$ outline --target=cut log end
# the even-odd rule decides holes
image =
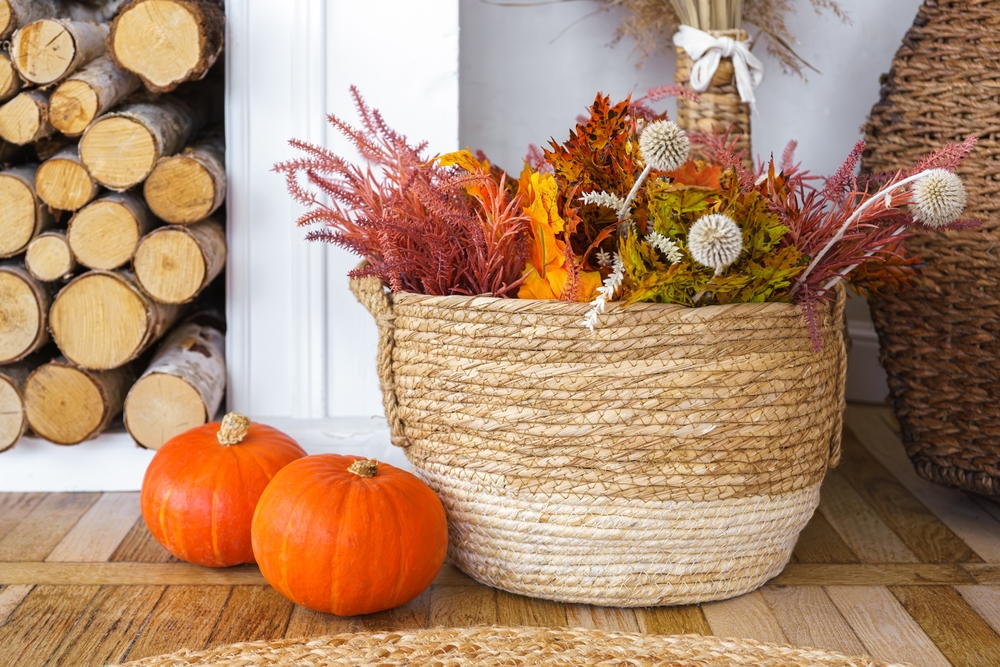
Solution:
[[[216,60],[221,49],[223,26],[222,11],[211,0],[143,0],[131,4],[115,19],[110,46],[114,57],[121,67],[138,75],[150,90],[157,92],[169,92],[182,82],[202,77]]]
[[[0,108],[0,137],[16,145],[26,145],[51,134],[52,130],[48,122],[48,115],[47,102],[45,96],[37,91],[28,91],[19,94]]]
[[[50,121],[54,128],[69,136],[80,135],[97,115],[100,107],[100,102],[96,91],[85,81],[71,80],[63,83],[53,92],[50,102]]]
[[[49,312],[50,328],[55,342],[66,357],[75,364],[88,369],[101,370],[118,368],[133,360],[161,336],[180,314],[180,308],[153,303],[142,294],[127,275],[94,271],[75,278],[56,297]]]
[[[44,335],[44,310],[47,304],[40,302],[38,289],[31,284],[30,277],[14,271],[0,269],[0,364],[10,363],[22,358],[39,347],[39,341]]]
[[[125,425],[139,445],[156,450],[171,438],[210,420],[220,406],[225,387],[226,376],[224,335],[217,327],[217,323],[206,323],[203,318],[197,316],[173,330],[158,348],[149,366],[130,391],[125,403]]]
[[[95,119],[120,103],[129,95],[140,88],[141,82],[136,76],[121,69],[107,55],[96,59],[64,81],[53,91],[50,101],[50,121],[55,128],[68,136],[80,136]]]
[[[104,274],[85,274],[64,288],[54,301],[50,315],[51,327],[56,343],[69,360],[85,368],[106,369],[119,367],[133,358],[146,338],[148,313],[141,297],[126,284],[115,276]]]
[[[29,185],[22,178],[0,173],[0,202],[4,202],[0,209],[0,257],[9,257],[23,251],[35,233],[37,224],[37,204],[34,193]]]
[[[16,27],[14,23],[15,18],[9,0],[0,0],[0,37],[7,37]]]
[[[61,80],[83,65],[104,53],[104,40],[109,30],[107,25],[61,19],[43,19],[25,25],[14,34],[11,44],[12,62],[23,79],[39,86],[46,86]]]
[[[146,448],[156,450],[172,438],[207,422],[208,418],[202,397],[192,385],[180,377],[161,373],[153,373],[142,378],[132,387],[126,400],[124,412],[126,427],[137,443]]]
[[[88,268],[110,270],[123,266],[131,259],[142,233],[141,224],[131,208],[119,201],[105,197],[82,208],[71,220],[68,235],[70,247],[79,262]]]
[[[9,58],[6,53],[0,53],[0,102],[8,100],[15,95],[21,88],[21,80],[17,75]]]
[[[26,422],[23,399],[20,391],[13,381],[2,374],[4,369],[0,368],[0,452],[7,450],[15,444],[24,433]]]
[[[214,174],[203,164],[193,157],[184,154],[161,159],[157,164],[144,185],[144,194],[148,205],[156,216],[170,223],[188,224],[205,219],[218,208],[220,201],[220,187],[224,189],[224,173]]]
[[[206,263],[199,246],[195,239],[178,229],[165,229],[161,232],[151,235],[137,248],[134,263],[137,279],[145,291],[156,300],[165,303],[181,303],[191,300],[200,290],[205,280]]]
[[[161,228],[143,238],[136,250],[133,262],[136,278],[143,290],[158,302],[170,304],[187,303],[193,299],[220,273],[225,261],[225,237],[221,225],[212,219],[190,226],[174,226]]]
[[[39,235],[29,243],[25,258],[25,267],[32,276],[39,280],[46,282],[68,279],[76,267],[76,263],[67,241],[64,231],[53,231]]]
[[[126,368],[106,373],[93,373],[57,361],[40,366],[28,379],[24,391],[25,411],[29,425],[40,436],[56,444],[72,445],[94,437],[104,430],[110,421],[121,409],[126,383],[133,377]]]
[[[87,130],[80,143],[80,156],[90,173],[99,183],[113,190],[124,190],[143,181],[152,169],[158,157],[158,148],[154,136],[142,123],[127,117],[113,116],[98,120]]]
[[[36,174],[36,188],[38,196],[48,205],[55,209],[67,211],[76,211],[88,203],[97,195],[99,188],[83,164],[77,157],[63,154],[58,154],[40,166]]]
[[[75,46],[73,37],[65,27],[55,20],[41,20],[25,26],[15,34],[11,49],[15,54],[15,65],[24,79],[38,85],[45,85],[54,81],[64,74],[74,56]]]

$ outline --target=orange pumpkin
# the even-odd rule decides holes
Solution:
[[[252,522],[253,550],[262,573],[270,584],[289,599],[305,607],[344,616],[372,613],[402,605],[418,596],[432,582],[442,566],[447,550],[447,524],[444,509],[436,494],[415,476],[394,466],[358,457],[323,453],[297,460],[278,473],[262,495]]]
[[[268,483],[279,470],[294,460],[306,456],[306,452],[290,437],[269,426],[253,423],[243,416],[231,412],[220,422],[204,424],[171,439],[156,453],[146,472],[141,491],[141,508],[145,522],[155,539],[172,554],[185,561],[212,567],[223,567],[254,562],[250,531],[252,518],[257,502]]]

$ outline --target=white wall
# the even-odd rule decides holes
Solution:
[[[229,405],[257,418],[319,421],[357,416],[374,417],[382,414],[375,365],[377,333],[372,319],[349,293],[346,273],[359,261],[340,249],[303,240],[308,230],[292,225],[304,209],[290,200],[282,178],[270,170],[275,163],[301,155],[286,144],[293,137],[328,147],[342,155],[353,155],[350,147],[325,121],[330,112],[355,125],[357,121],[348,86],[356,84],[371,106],[380,109],[389,124],[417,141],[430,140],[430,152],[454,151],[458,144],[458,0],[289,0],[278,13],[266,0],[229,0],[227,5],[228,39],[228,91],[229,228],[231,253],[228,268],[230,333],[227,343],[230,372]]]
[[[578,114],[582,113],[599,89],[617,100],[630,93],[641,97],[648,88],[673,82],[675,59],[672,53],[651,57],[639,69],[632,43],[624,41],[610,48],[621,14],[618,10],[586,17],[601,5],[596,2],[567,2],[509,7],[472,0],[461,0],[460,143],[484,150],[495,162],[508,169],[519,170],[528,143],[544,144],[551,136],[563,141]],[[861,127],[879,94],[879,75],[887,71],[903,36],[910,25],[922,0],[838,0],[854,22],[848,26],[829,16],[816,16],[807,0],[795,0],[798,11],[788,22],[799,43],[795,50],[823,74],[808,72],[808,81],[783,72],[760,44],[756,51],[765,63],[766,78],[756,92],[760,116],[753,119],[753,145],[756,153],[780,153],[791,138],[799,141],[797,155],[807,170],[828,175],[839,166],[857,140],[862,138]],[[884,374],[877,363],[877,345],[864,301],[853,298],[849,305],[853,343],[849,396],[856,400],[880,401],[886,392]],[[673,112],[673,103],[663,106]]]

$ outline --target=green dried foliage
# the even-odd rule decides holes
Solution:
[[[723,190],[656,182],[649,186],[649,218],[654,230],[679,244],[685,259],[676,265],[666,265],[655,249],[634,233],[621,240],[618,246],[626,272],[625,286],[630,295],[628,302],[651,301],[692,305],[697,295],[702,295],[697,305],[774,301],[791,302],[792,279],[806,268],[805,257],[793,246],[779,247],[789,230],[772,210],[768,199],[760,189],[741,191],[734,171],[724,173]],[[738,260],[716,277],[712,268],[701,266],[690,257],[685,244],[689,230],[698,219],[709,213],[722,213],[740,222],[744,248]]]

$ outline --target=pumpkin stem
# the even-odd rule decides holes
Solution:
[[[229,446],[239,444],[247,436],[251,421],[245,416],[238,413],[229,413],[224,416],[217,434],[217,438],[219,443],[224,446]]]
[[[378,469],[378,462],[374,459],[369,459],[367,460],[361,459],[356,461],[349,466],[348,471],[363,478],[370,478],[376,476]]]

